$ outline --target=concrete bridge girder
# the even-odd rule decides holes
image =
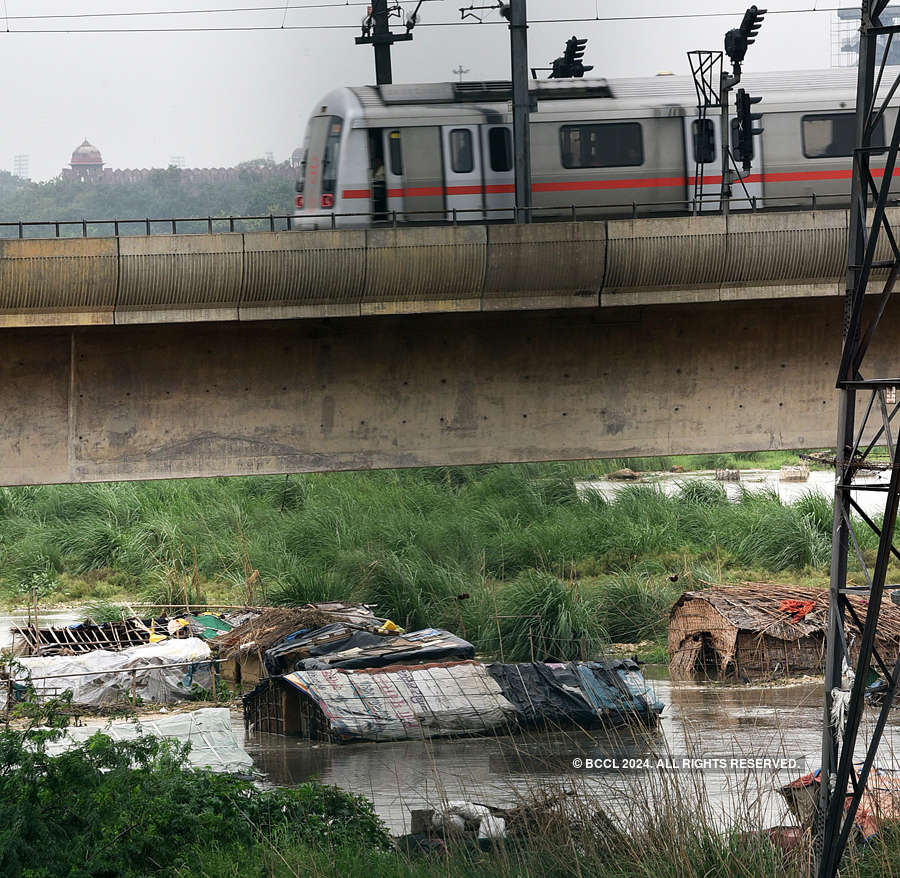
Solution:
[[[2,330],[4,357],[0,362],[0,484],[91,481],[463,464],[831,446],[836,415],[833,379],[838,355],[842,301],[832,298],[584,310],[529,311],[299,320]],[[889,316],[872,362],[891,363],[900,322]]]

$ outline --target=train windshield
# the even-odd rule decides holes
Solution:
[[[330,120],[323,158],[322,183],[322,193],[334,196],[336,189],[343,121],[340,117],[332,116]]]

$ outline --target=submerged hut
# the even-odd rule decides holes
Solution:
[[[299,670],[264,680],[243,699],[245,725],[258,731],[336,742],[405,740],[426,737],[505,734],[524,728],[560,729],[635,724],[654,725],[663,707],[635,663],[626,659],[603,662],[494,664],[465,660],[354,669],[338,668]]]
[[[746,682],[824,672],[828,594],[825,590],[766,583],[746,583],[740,586],[685,592],[671,609],[668,628],[668,649],[672,679],[707,679]],[[895,662],[900,646],[900,608],[884,600],[875,644],[882,658],[889,663]],[[849,598],[852,607],[861,620],[866,615],[866,605],[862,598]],[[855,642],[851,639],[850,647],[851,657],[855,658]]]

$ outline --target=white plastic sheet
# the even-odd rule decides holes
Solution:
[[[252,760],[237,741],[232,728],[230,711],[226,708],[205,708],[190,712],[165,717],[143,718],[136,721],[121,721],[98,725],[67,728],[65,737],[49,745],[47,750],[54,756],[86,740],[99,731],[118,741],[132,740],[142,735],[150,735],[174,739],[192,745],[187,758],[192,767],[231,773],[251,773],[253,768]]]
[[[116,652],[103,650],[72,656],[29,657],[17,659],[12,670],[15,683],[25,683],[30,679],[39,697],[51,697],[72,689],[74,703],[89,705],[109,704],[130,699],[133,686],[136,695],[147,703],[168,703],[184,699],[190,692],[193,683],[208,689],[211,685],[210,660],[211,651],[206,642],[198,638],[186,638],[139,646]],[[0,704],[5,704],[8,692],[0,690]]]

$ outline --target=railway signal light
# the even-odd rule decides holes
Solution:
[[[725,51],[734,64],[739,65],[744,59],[748,47],[754,43],[761,27],[766,10],[753,5],[746,10],[741,24],[739,28],[728,31],[725,36]]]
[[[762,100],[761,96],[752,97],[743,89],[739,89],[736,94],[736,118],[733,124],[732,133],[733,147],[735,160],[741,162],[745,172],[749,172],[754,155],[754,136],[761,134],[765,130],[761,127],[753,127],[762,117],[762,113],[752,113],[752,106]]]
[[[550,78],[582,78],[586,72],[594,69],[592,65],[584,65],[583,59],[588,39],[574,36],[566,41],[566,48],[563,56],[554,60]]]

